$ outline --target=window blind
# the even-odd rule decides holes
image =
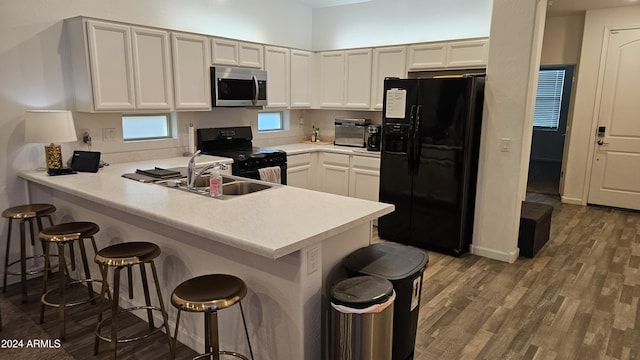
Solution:
[[[540,70],[539,74],[533,125],[535,127],[540,127],[554,129],[558,128],[565,76],[565,70]]]

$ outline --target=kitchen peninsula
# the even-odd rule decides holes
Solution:
[[[339,263],[348,253],[371,242],[373,220],[394,210],[392,205],[278,185],[273,188],[224,200],[212,198],[155,184],[143,183],[120,177],[136,170],[156,167],[169,168],[186,166],[188,157],[110,165],[97,172],[53,177],[39,171],[25,171],[18,175],[26,181],[31,202],[51,202],[58,208],[58,221],[86,220],[96,222],[102,228],[95,238],[100,249],[114,243],[130,241],[150,241],[160,246],[162,254],[157,262],[165,304],[175,286],[186,279],[209,273],[226,273],[236,275],[245,281],[249,290],[244,302],[253,349],[264,360],[306,359],[321,360],[323,324],[327,319],[327,304],[324,294],[340,275]],[[245,343],[238,310],[233,308],[221,313],[221,347],[242,350]],[[181,326],[180,341],[200,352],[203,347],[203,329],[201,316],[185,314]],[[197,159],[198,165],[229,159],[200,155]],[[176,311],[169,306],[170,328],[174,328]],[[129,299],[125,296],[120,299],[124,307],[131,305]],[[134,277],[134,284],[141,280]]]

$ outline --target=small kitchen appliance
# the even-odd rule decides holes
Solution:
[[[256,179],[261,179],[259,169],[273,167],[280,167],[281,184],[286,184],[287,162],[286,152],[282,150],[271,148],[253,147],[252,142],[252,131],[250,126],[240,126],[236,127],[214,128],[207,128],[197,129],[196,133],[197,141],[197,150],[201,150],[202,154],[232,158],[234,161],[231,167],[232,175]]]
[[[348,146],[365,148],[367,145],[367,127],[370,123],[370,119],[351,119],[335,118],[335,136],[334,145]]]
[[[368,131],[367,150],[370,151],[380,151],[381,139],[381,126],[379,125],[369,125],[368,127]]]
[[[211,85],[212,105],[224,107],[261,107],[267,104],[267,72],[263,70],[257,69],[237,68],[231,67],[211,67],[210,71],[211,81]]]

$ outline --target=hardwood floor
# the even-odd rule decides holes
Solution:
[[[640,359],[640,213],[601,207],[566,205],[554,198],[532,195],[528,200],[548,203],[554,206],[550,240],[533,259],[520,258],[513,265],[472,255],[457,258],[429,251],[430,264],[424,274],[416,347],[415,360],[486,359]],[[100,355],[93,358],[92,351],[96,312],[88,306],[71,310],[67,332],[69,338],[62,346],[76,359],[107,359],[110,355],[107,344],[102,344]],[[39,326],[54,340],[58,330],[54,310],[48,310],[45,324],[37,325],[39,280],[30,288],[30,304],[20,305],[20,286],[12,286],[4,296],[34,322],[25,326]],[[119,359],[168,358],[165,339],[160,333],[138,344],[122,345]],[[181,345],[178,358],[191,358],[195,352]],[[145,323],[132,317],[129,327],[144,329]],[[5,339],[11,331],[6,328],[0,335]]]
[[[424,274],[415,357],[416,360],[444,359],[640,359],[640,316],[638,312],[640,291],[640,213],[600,207],[561,204],[557,199],[534,195],[527,200],[549,203],[554,206],[551,229],[550,240],[533,259],[519,258],[513,265],[472,255],[456,258],[429,251],[430,265]]]

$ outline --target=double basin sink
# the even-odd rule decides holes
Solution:
[[[273,184],[241,177],[226,174],[222,176],[222,195],[214,198],[219,199],[231,199],[240,196],[271,189],[280,186],[279,184]],[[210,196],[210,175],[206,174],[200,176],[195,180],[193,189],[188,187],[186,177],[178,179],[162,181],[160,184],[168,187],[203,195]]]

